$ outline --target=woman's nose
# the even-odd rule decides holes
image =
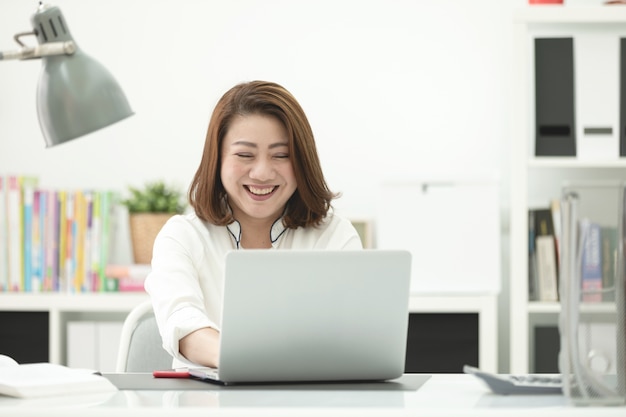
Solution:
[[[273,177],[274,170],[271,162],[264,159],[258,159],[252,167],[250,173],[250,177],[262,181],[272,179]]]

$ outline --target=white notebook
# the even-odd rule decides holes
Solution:
[[[91,370],[70,368],[65,366],[48,363],[31,363],[33,364],[12,365],[0,367],[0,394],[20,398],[27,398],[107,392],[114,392],[118,389],[106,378],[95,373]]]

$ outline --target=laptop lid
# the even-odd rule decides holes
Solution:
[[[384,380],[399,377],[404,371],[407,336],[411,254],[407,251],[391,250],[329,251],[325,250],[242,250],[227,253],[226,261],[219,372],[219,380],[225,383],[244,382]]]

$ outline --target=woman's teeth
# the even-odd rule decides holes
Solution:
[[[250,192],[256,195],[266,195],[270,193],[274,190],[275,187],[264,188],[260,188],[249,186],[248,188]]]

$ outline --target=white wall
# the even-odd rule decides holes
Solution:
[[[0,173],[37,173],[43,186],[123,188],[161,177],[186,189],[199,161],[210,112],[218,98],[235,83],[255,79],[278,81],[296,96],[308,114],[315,133],[322,162],[330,187],[344,195],[334,206],[347,216],[368,217],[375,216],[379,183],[391,179],[500,179],[502,186],[503,250],[506,256],[508,225],[507,158],[511,24],[512,7],[525,3],[520,0],[265,0],[149,0],[56,0],[76,41],[83,50],[100,61],[114,74],[126,92],[136,116],[78,140],[46,150],[36,117],[35,92],[40,62],[0,62]],[[29,20],[37,1],[0,0],[0,50],[16,49],[13,34],[31,29]],[[505,350],[500,351],[501,363],[509,361]],[[508,263],[502,262],[505,281]],[[509,287],[503,282],[502,293],[506,295]]]

